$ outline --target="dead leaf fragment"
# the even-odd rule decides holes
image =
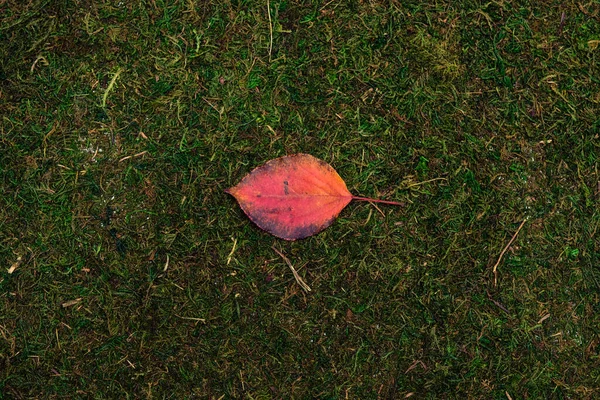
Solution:
[[[78,298],[76,299],[67,301],[63,303],[62,302],[62,307],[64,308],[72,306],[78,304],[82,299],[83,298]]]
[[[19,256],[15,262],[7,269],[8,274],[12,274],[20,265],[22,262],[22,256]]]

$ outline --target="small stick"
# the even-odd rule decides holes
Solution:
[[[272,248],[277,254],[281,256],[291,270],[297,282],[305,291],[310,292],[311,288],[304,282],[295,269],[292,265],[289,259],[282,253],[273,246],[272,247]]]
[[[503,250],[500,254],[500,255],[496,263],[493,267],[494,279],[494,286],[498,285],[497,284],[497,268],[501,261],[504,255],[510,247],[513,242],[516,238],[522,228],[527,220],[527,218],[525,218],[517,230]]]
[[[510,315],[510,313],[508,309],[503,305],[499,302],[494,299],[489,292],[490,291],[487,291],[487,295],[489,300],[491,301],[498,307],[507,314]]]

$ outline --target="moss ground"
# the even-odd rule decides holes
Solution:
[[[317,399],[473,398],[490,399],[591,399],[600,397],[600,175],[600,8],[595,1],[443,1],[351,0],[347,1],[251,0],[98,0],[0,0],[0,398]],[[355,194],[405,202],[403,209],[354,202],[321,234],[296,242],[281,241],[257,229],[223,190],[268,159],[301,151],[330,162]],[[303,291],[274,247],[288,258],[313,291]]]

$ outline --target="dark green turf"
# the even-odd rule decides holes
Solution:
[[[9,0],[0,3],[0,388],[0,398],[329,399],[475,398],[486,399],[591,399],[600,397],[600,210],[600,7],[596,2],[458,1],[445,3],[389,0],[308,1],[194,0],[165,1]],[[269,159],[299,152],[309,153],[330,163],[344,178],[353,194],[405,202],[405,208],[352,202],[326,231],[302,241],[284,242],[257,229],[223,190]],[[313,291],[304,292],[274,247],[287,257]],[[524,225],[507,251],[503,251],[523,221]]]

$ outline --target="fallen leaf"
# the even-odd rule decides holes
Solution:
[[[243,210],[254,223],[264,230],[278,237],[288,240],[301,239],[317,233],[331,225],[343,208],[352,200],[358,200],[397,205],[402,205],[401,203],[354,196],[349,192],[344,181],[329,164],[310,155],[304,154],[297,154],[271,160],[247,174],[239,184],[225,191],[235,197]]]

